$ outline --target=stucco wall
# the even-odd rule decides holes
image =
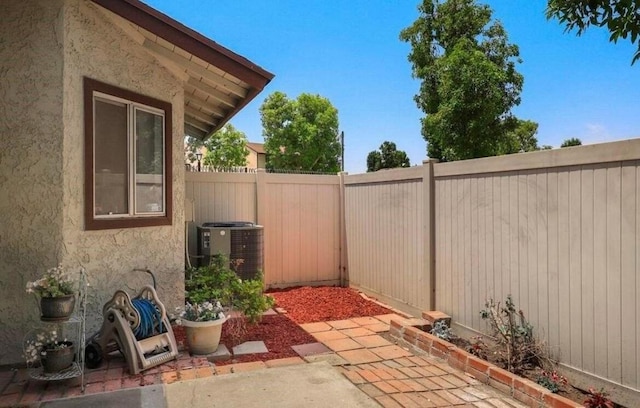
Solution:
[[[137,293],[143,285],[152,283],[148,274],[133,271],[134,268],[150,269],[157,277],[159,296],[169,311],[183,302],[184,235],[183,92],[181,83],[141,46],[133,41],[107,18],[98,5],[82,0],[67,0],[64,14],[64,95],[63,112],[64,134],[63,172],[64,176],[63,243],[62,253],[65,264],[75,268],[82,266],[86,268],[91,286],[89,291],[87,328],[88,334],[98,330],[102,319],[102,307],[118,288],[133,294]],[[173,225],[169,226],[97,231],[85,231],[83,226],[84,196],[83,174],[84,158],[83,92],[82,81],[85,76],[172,103],[173,112]]]
[[[62,2],[46,0],[3,1],[0,22],[0,364],[8,364],[20,359],[24,327],[29,325],[37,307],[34,298],[27,296],[24,289],[27,281],[32,280],[45,269],[54,265],[62,259],[61,249],[63,216],[62,165],[62,78],[63,72],[62,49]]]
[[[169,311],[183,302],[184,227],[183,94],[181,83],[139,45],[126,36],[96,5],[84,0],[29,0],[3,4],[3,16],[0,20],[0,194],[0,334],[0,365],[20,363],[23,333],[39,319],[36,304],[24,291],[26,281],[34,279],[47,268],[60,263],[76,272],[81,265],[87,269],[90,284],[87,317],[87,335],[94,334],[102,322],[102,307],[116,289],[123,289],[134,295],[145,284],[151,283],[149,276],[133,268],[149,268],[157,275],[159,295]],[[85,231],[83,218],[84,200],[84,170],[83,75],[159,99],[170,102],[173,108],[173,224],[169,226],[115,230]]]

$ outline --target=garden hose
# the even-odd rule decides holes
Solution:
[[[140,317],[140,324],[134,331],[135,338],[139,340],[150,337],[154,334],[154,329],[156,325],[156,321],[159,325],[159,332],[163,333],[162,321],[162,317],[152,301],[146,299],[133,299],[132,303],[135,309],[137,310]]]

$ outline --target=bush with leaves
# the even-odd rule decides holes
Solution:
[[[452,330],[446,323],[446,322],[441,320],[436,322],[430,332],[430,334],[434,335],[440,339],[447,341],[454,339],[456,337]]]
[[[614,403],[608,398],[608,394],[602,389],[598,391],[591,387],[588,391],[589,396],[583,403],[586,408],[614,408]]]
[[[490,298],[485,304],[485,309],[480,312],[482,319],[489,321],[494,336],[501,347],[497,352],[499,360],[508,371],[515,373],[519,373],[526,369],[532,368],[536,366],[542,366],[544,353],[533,335],[533,326],[525,318],[522,310],[517,310],[510,295],[506,299],[504,307],[499,303]]]
[[[207,266],[189,269],[185,275],[185,298],[189,303],[199,304],[207,301],[212,302],[219,301],[224,306],[233,308],[242,312],[249,322],[253,324],[258,322],[264,312],[274,305],[274,301],[272,297],[263,294],[262,274],[253,279],[242,280],[230,266],[228,258],[220,254],[212,258],[211,263]]]
[[[564,387],[568,385],[568,380],[563,376],[561,375],[554,370],[550,372],[544,371],[543,370],[541,375],[538,378],[536,382],[546,388],[553,393],[558,393]]]

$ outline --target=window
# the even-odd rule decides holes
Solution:
[[[170,225],[172,217],[171,119],[172,115],[171,104],[93,80],[85,77],[84,82],[85,126],[85,218],[86,230]]]

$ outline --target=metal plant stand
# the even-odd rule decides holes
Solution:
[[[55,328],[59,336],[68,333],[72,336],[68,338],[74,342],[75,352],[75,357],[74,361],[70,367],[61,371],[53,373],[49,373],[45,372],[42,366],[34,366],[34,363],[27,362],[27,368],[30,377],[37,380],[50,381],[62,380],[80,377],[81,387],[82,393],[85,390],[84,371],[85,327],[87,293],[87,281],[85,269],[83,267],[79,273],[80,276],[78,284],[78,296],[74,313],[68,321],[62,322],[50,322],[42,321],[28,332],[24,337],[25,356],[27,341],[35,338],[40,333],[46,330],[49,331]]]

